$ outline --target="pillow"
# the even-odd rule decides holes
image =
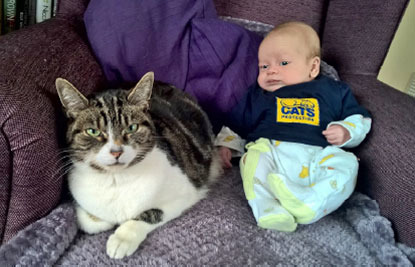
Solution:
[[[217,19],[192,19],[192,34],[189,49],[189,70],[185,90],[196,97],[201,105],[207,112],[214,123],[221,123],[216,119],[220,118],[235,105],[247,88],[255,81],[258,73],[257,51],[262,38],[255,34],[246,30],[240,26]]]
[[[257,50],[262,37],[248,31],[242,27],[222,20],[218,18],[212,0],[185,0],[165,1],[143,0],[139,1],[131,0],[118,1],[104,0],[91,0],[85,13],[84,18],[88,38],[95,54],[102,67],[107,78],[112,85],[116,85],[120,83],[138,81],[147,71],[154,71],[156,79],[169,83],[193,95],[207,112],[216,128],[221,124],[221,115],[232,107],[250,84],[256,80],[257,72]]]
[[[156,78],[165,82],[171,83],[180,88],[184,88],[186,81],[187,66],[189,61],[188,54],[188,49],[191,31],[189,23],[192,18],[217,17],[212,1],[198,0],[177,0],[173,1],[133,0],[114,1],[110,0],[91,0],[84,15],[84,19],[87,35],[93,50],[108,80],[114,85],[121,82],[136,81],[145,73],[151,70],[155,72]]]

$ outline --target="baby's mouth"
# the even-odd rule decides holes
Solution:
[[[278,85],[282,83],[281,80],[278,80],[274,79],[272,80],[268,80],[267,83],[269,85],[277,85],[278,83]]]

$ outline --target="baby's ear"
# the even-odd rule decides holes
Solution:
[[[311,64],[310,77],[314,79],[315,78],[317,77],[320,71],[320,61],[321,63],[320,57],[316,56],[311,59]]]

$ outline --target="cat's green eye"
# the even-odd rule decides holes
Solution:
[[[98,137],[101,133],[102,132],[96,129],[90,128],[89,127],[86,131],[87,134],[93,137]]]
[[[136,132],[138,128],[138,124],[132,124],[128,126],[126,130],[127,133],[131,133]]]

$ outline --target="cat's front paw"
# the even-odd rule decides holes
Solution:
[[[135,252],[140,244],[145,239],[147,235],[147,231],[140,231],[140,224],[143,224],[143,222],[131,220],[124,223],[118,227],[114,233],[109,238],[107,242],[107,253],[109,257],[116,259],[120,259],[126,256],[129,256]]]
[[[76,208],[77,222],[80,229],[89,234],[94,234],[108,230],[113,228],[114,226],[115,225],[108,222],[102,220],[89,213],[79,206],[76,206]]]

